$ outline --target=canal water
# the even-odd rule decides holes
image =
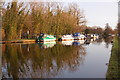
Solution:
[[[111,52],[112,44],[110,41],[112,39],[89,39],[91,40],[69,41],[56,42],[46,43],[22,43],[4,44],[2,46],[2,77],[5,78],[105,78],[107,70]]]

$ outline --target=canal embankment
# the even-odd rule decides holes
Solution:
[[[111,80],[115,79],[116,80],[120,79],[120,68],[119,70],[120,66],[120,53],[119,55],[120,51],[120,46],[119,48],[120,41],[120,37],[115,37],[114,40],[113,47],[112,45],[111,55],[108,67],[108,70],[106,76],[107,80]]]
[[[10,40],[4,41],[0,41],[0,43],[4,44],[5,43],[27,43],[31,42],[29,43],[37,41],[34,39],[16,39],[14,40]]]

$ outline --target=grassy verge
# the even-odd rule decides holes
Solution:
[[[119,66],[120,68],[119,64],[120,66],[120,61],[119,63],[120,59],[120,55],[119,57],[120,53],[119,55],[120,50],[119,46],[120,40],[120,38],[116,37],[115,36],[114,41],[111,53],[111,57],[109,63],[108,70],[106,76],[107,80],[111,80],[115,79],[116,80],[120,79],[120,71]]]

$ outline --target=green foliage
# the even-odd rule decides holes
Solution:
[[[109,35],[110,33],[111,35],[112,30],[109,25],[108,22],[105,27],[104,33],[104,37],[108,37]]]
[[[118,32],[119,36],[120,34],[120,24],[119,22],[117,26]]]
[[[89,29],[85,29],[84,33],[85,31],[85,34],[89,34],[90,32],[90,30]]]

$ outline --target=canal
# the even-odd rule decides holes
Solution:
[[[77,41],[66,41],[60,42],[42,43],[18,43],[6,44],[2,44],[2,77],[5,78],[105,78],[107,73],[108,65],[111,53],[112,44],[110,40],[112,39],[90,39],[90,40],[83,41],[85,40]]]

